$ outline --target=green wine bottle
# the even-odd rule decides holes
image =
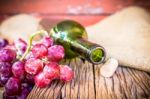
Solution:
[[[86,40],[87,36],[87,34],[85,28],[80,24],[74,21],[70,20],[66,20],[59,23],[50,30],[50,34],[56,44],[60,44],[64,46],[65,50],[66,58],[73,58],[79,56],[83,57],[85,59],[94,64],[98,64],[102,63],[105,59],[106,53],[105,54],[105,49],[101,46],[99,45]]]

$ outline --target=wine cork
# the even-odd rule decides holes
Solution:
[[[114,58],[109,58],[102,66],[100,70],[101,75],[105,77],[109,77],[113,76],[113,75],[117,69],[117,68],[119,64],[118,65],[118,60],[117,60]]]

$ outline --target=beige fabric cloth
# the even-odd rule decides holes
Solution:
[[[105,47],[107,52],[107,56],[109,57],[113,57],[119,60],[119,63],[122,65],[131,67],[142,70],[150,72],[150,14],[143,9],[138,7],[130,7],[125,9],[97,23],[92,26],[87,27],[87,29],[89,40],[90,40],[99,44]]]
[[[24,40],[28,40],[30,35],[35,32],[39,29],[40,29],[39,22],[40,20],[30,15],[24,14],[20,14],[13,16],[3,21],[0,26],[0,30],[1,36],[2,36],[9,39],[11,41],[17,40],[19,38],[23,38]]]

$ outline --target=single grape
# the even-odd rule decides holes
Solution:
[[[29,84],[25,83],[24,82],[21,86],[21,90],[22,90],[20,95],[17,96],[17,99],[26,99],[31,90],[30,86],[31,87]]]
[[[35,44],[32,49],[32,52],[35,58],[41,58],[47,55],[48,50],[47,49],[45,45],[41,44]]]
[[[70,67],[66,65],[60,65],[60,79],[65,82],[71,81],[73,79],[74,75],[74,73]]]
[[[22,83],[21,85],[21,89],[24,89],[25,88],[29,90],[30,92],[32,90],[34,86],[28,83]]]
[[[0,85],[4,86],[8,80],[9,80],[10,76],[4,76],[0,75]]]
[[[0,52],[0,61],[8,62],[12,62],[16,57],[16,52],[14,50],[10,49],[1,49]]]
[[[19,54],[19,55],[23,55],[26,50],[27,46],[27,43],[22,39],[20,38],[14,42],[14,44]]]
[[[40,73],[39,74],[35,76],[35,85],[38,87],[42,88],[48,86],[52,80],[46,78],[42,72]]]
[[[3,99],[17,99],[16,96],[10,96],[5,93],[7,92],[3,92]]]
[[[27,72],[26,77],[26,82],[32,85],[35,84],[34,81],[34,75],[28,74]]]
[[[0,48],[4,48],[7,44],[8,46],[8,41],[6,39],[0,38]]]
[[[44,37],[41,41],[41,43],[47,47],[47,48],[52,46],[53,44],[53,39],[48,36]]]
[[[5,90],[7,95],[11,96],[18,95],[20,93],[21,89],[21,83],[19,79],[14,77],[11,77],[7,82],[5,86]]]
[[[55,62],[51,62],[47,64],[46,64],[43,70],[44,76],[49,79],[53,79],[51,80],[59,78],[60,74],[60,69],[57,63]]]
[[[48,48],[48,58],[51,62],[52,61],[58,62],[64,58],[64,54],[65,55],[63,46],[59,45],[55,45]]]
[[[25,73],[24,64],[25,66],[24,62],[20,61],[15,62],[12,66],[12,72],[14,76],[18,78],[23,79],[25,78]]]
[[[27,97],[30,92],[27,88],[23,88],[25,89],[22,89],[21,94],[15,97],[17,97],[17,99],[27,99]]]
[[[0,75],[4,76],[8,76],[12,75],[11,66],[11,64],[7,62],[4,62],[0,61]]]
[[[35,75],[43,69],[43,62],[39,59],[33,58],[31,58],[27,60],[25,64],[25,71],[30,74],[33,75]]]

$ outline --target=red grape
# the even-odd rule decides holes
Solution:
[[[63,60],[65,53],[64,55],[64,50],[63,46],[59,45],[55,45],[48,48],[48,57],[50,61],[52,61],[59,62],[62,58]]]
[[[22,83],[21,85],[21,89],[24,89],[25,88],[29,90],[30,92],[33,88],[33,85],[32,85],[28,83]]]
[[[65,82],[71,81],[73,79],[74,75],[74,73],[70,67],[66,65],[62,66],[64,65],[60,65],[60,79]]]
[[[41,42],[41,43],[47,47],[47,48],[53,45],[53,39],[47,36],[48,37],[44,37]]]
[[[7,95],[11,96],[18,95],[19,94],[21,89],[21,85],[20,80],[14,77],[11,77],[7,82],[5,86],[5,90]]]
[[[22,39],[20,37],[18,40],[14,42],[14,44],[16,48],[20,55],[24,55],[23,54],[25,51],[27,47],[27,43]]]
[[[47,49],[43,44],[37,44],[33,46],[32,51],[33,54],[35,58],[41,58],[47,55],[48,50]]]
[[[44,76],[49,79],[53,79],[51,80],[58,78],[59,78],[60,74],[60,69],[57,63],[53,62],[49,62],[51,63],[46,64],[43,70]]]
[[[31,58],[27,60],[25,64],[25,71],[30,74],[33,75],[37,74],[39,72],[43,69],[43,62],[39,59],[33,58]]]
[[[21,94],[17,96],[17,99],[27,99],[27,97],[30,92],[28,89],[24,88],[23,90],[22,88]]]
[[[10,49],[1,49],[0,52],[0,61],[8,62],[12,62],[16,57],[16,52],[14,50]]]
[[[34,84],[34,75],[28,74],[27,72],[26,77],[27,83],[32,84]]]
[[[0,48],[2,48],[6,46],[7,44],[8,46],[8,41],[5,39],[0,38]]]
[[[5,76],[10,76],[12,73],[11,68],[11,64],[7,62],[0,62],[0,75]]]
[[[17,96],[17,99],[26,99],[28,95],[30,92],[30,88],[29,87],[31,86],[26,83],[23,83],[21,86],[21,90],[22,90],[20,95]]]
[[[42,72],[40,73],[39,74],[35,76],[35,85],[38,87],[42,88],[48,86],[50,84],[51,80],[46,78]]]
[[[0,83],[3,87],[4,86],[10,77],[11,76],[4,76],[0,75]]]
[[[22,79],[25,77],[25,71],[24,66],[24,62],[20,61],[15,62],[12,66],[12,72],[15,77]]]

